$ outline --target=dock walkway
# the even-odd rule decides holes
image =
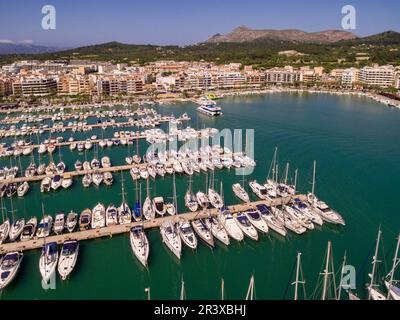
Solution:
[[[164,221],[171,220],[176,221],[179,219],[184,219],[189,221],[202,218],[209,216],[217,216],[219,212],[217,209],[213,208],[194,212],[189,212],[171,216],[167,216],[156,218],[152,220],[145,220],[142,222],[134,222],[123,225],[115,225],[102,228],[79,231],[58,235],[48,236],[45,240],[43,239],[34,238],[28,241],[7,243],[0,245],[0,253],[3,254],[10,252],[31,250],[41,248],[46,240],[46,243],[53,242],[60,244],[68,240],[76,240],[80,241],[98,238],[107,237],[124,233],[128,233],[133,226],[142,225],[146,229],[159,227]],[[286,204],[293,198],[288,197],[286,198],[278,198],[273,201],[267,200],[262,200],[243,204],[239,204],[228,206],[228,209],[232,214],[254,208],[259,204],[265,204],[271,206]],[[307,197],[304,195],[297,195],[295,196],[303,200]]]

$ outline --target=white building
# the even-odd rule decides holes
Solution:
[[[350,87],[357,82],[359,82],[360,78],[360,70],[356,68],[347,68],[349,69],[344,69],[341,76],[341,84],[344,86],[348,86]]]
[[[293,68],[286,67],[288,68],[273,68],[265,71],[265,82],[268,83],[292,83],[301,81],[301,74],[298,70],[294,70]]]
[[[360,81],[365,84],[370,86],[374,86],[389,87],[394,85],[394,72],[395,70],[393,66],[389,65],[383,66],[365,67],[360,70]]]

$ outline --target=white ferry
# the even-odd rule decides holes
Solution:
[[[215,105],[209,104],[204,104],[202,105],[201,105],[196,109],[200,112],[209,116],[218,116],[223,114],[222,111],[221,107]]]

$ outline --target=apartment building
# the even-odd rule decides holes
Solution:
[[[14,95],[18,95],[31,96],[29,95],[37,96],[41,96],[48,95],[52,93],[57,93],[57,82],[54,77],[38,76],[33,75],[31,76],[23,77],[15,79],[12,85],[12,92]]]
[[[347,68],[349,69],[344,69],[341,76],[341,82],[342,86],[350,87],[359,82],[360,80],[360,70],[356,68]]]
[[[244,86],[246,80],[244,74],[238,71],[233,72],[227,71],[221,71],[212,75],[212,79],[211,84],[214,87],[220,89],[239,88]]]
[[[12,94],[12,81],[8,79],[0,79],[0,96],[6,96]]]
[[[292,67],[278,68],[277,67],[265,71],[265,82],[268,83],[292,83],[299,82],[301,79],[301,74],[298,70],[294,70]]]
[[[370,86],[374,86],[389,87],[394,85],[395,68],[389,64],[384,66],[375,66],[371,67],[367,66],[360,70],[360,81],[364,84]]]

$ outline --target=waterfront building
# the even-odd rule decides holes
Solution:
[[[301,81],[301,76],[300,71],[296,70],[289,66],[288,66],[284,68],[273,68],[265,71],[265,82],[268,83],[293,83]]]
[[[360,71],[360,81],[364,84],[370,86],[374,86],[389,87],[394,85],[394,75],[395,69],[392,65],[378,66],[377,65],[372,67],[367,66],[362,68]]]
[[[356,83],[360,81],[360,70],[356,68],[347,68],[349,69],[344,69],[342,73],[341,80],[342,85],[346,87],[350,87],[354,85]]]

